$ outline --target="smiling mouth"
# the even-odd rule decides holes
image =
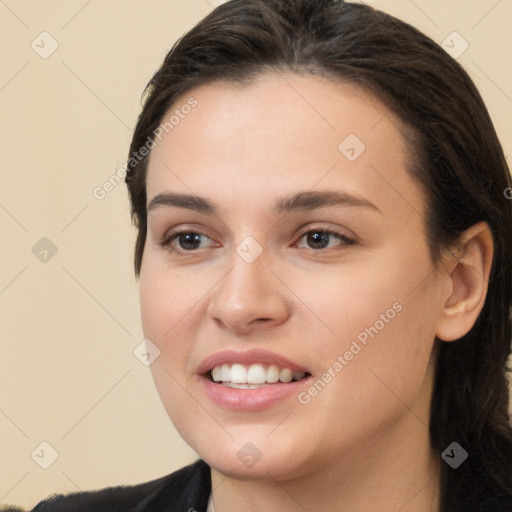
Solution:
[[[308,372],[296,371],[273,364],[257,364],[245,365],[236,363],[234,364],[224,364],[216,366],[209,371],[206,375],[211,381],[226,387],[240,389],[256,389],[271,386],[278,384],[294,382],[299,381],[310,376]]]

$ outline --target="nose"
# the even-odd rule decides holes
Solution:
[[[238,334],[247,334],[277,326],[285,322],[289,316],[290,303],[287,299],[286,290],[282,283],[268,267],[269,262],[265,252],[254,261],[249,263],[235,253],[233,256],[231,269],[218,284],[213,291],[207,311],[208,315],[221,326]]]

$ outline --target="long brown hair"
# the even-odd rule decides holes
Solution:
[[[463,68],[431,39],[404,22],[365,5],[346,3],[341,0],[232,0],[218,7],[177,42],[147,86],[145,102],[134,132],[126,180],[132,205],[132,216],[138,230],[135,254],[135,272],[139,274],[146,236],[146,158],[133,158],[151,137],[176,99],[194,87],[217,80],[249,81],[257,75],[271,69],[323,74],[360,85],[380,97],[405,125],[404,134],[413,155],[408,171],[423,187],[428,201],[427,234],[433,262],[437,263],[442,249],[453,245],[462,232],[479,221],[486,221],[492,230],[495,250],[486,303],[476,323],[468,334],[458,341],[447,343],[439,341],[435,384],[431,408],[430,430],[432,446],[439,454],[455,440],[470,454],[468,460],[456,470],[443,463],[441,477],[442,511],[469,511],[493,495],[502,496],[503,503],[508,503],[512,494],[512,431],[508,414],[507,359],[511,350],[512,232],[512,203],[504,193],[511,185],[509,170],[496,133],[480,94]]]

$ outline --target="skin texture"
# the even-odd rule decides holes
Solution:
[[[485,223],[468,230],[458,251],[448,252],[436,269],[431,261],[425,234],[425,195],[406,169],[410,159],[396,119],[379,100],[356,86],[332,82],[322,77],[266,73],[245,86],[218,82],[193,90],[177,101],[173,108],[194,96],[198,106],[157,143],[150,156],[147,184],[148,205],[156,195],[169,192],[198,195],[217,204],[215,215],[160,204],[148,213],[148,233],[140,276],[141,309],[144,334],[162,351],[151,367],[157,388],[170,418],[187,443],[211,466],[216,512],[260,510],[375,511],[438,511],[438,472],[441,461],[429,448],[428,425],[435,359],[435,338],[457,339],[470,329],[483,305],[492,254],[492,238]],[[203,390],[197,368],[206,357],[225,349],[243,351],[258,347],[282,355],[307,369],[314,381],[321,377],[368,327],[382,325],[382,314],[388,320],[330,382],[304,405],[295,395],[258,412],[228,410],[212,402]],[[279,198],[306,191],[336,191],[357,195],[375,206],[340,205],[275,214],[271,208]],[[353,243],[331,236],[325,249],[315,249],[306,233],[335,229]],[[338,147],[349,134],[355,134],[366,148],[353,162]],[[252,237],[264,251],[249,264],[235,250],[248,237]],[[168,239],[177,230],[203,234],[199,248],[186,251],[176,238]],[[248,441],[256,447],[262,458],[250,468],[236,455]],[[386,314],[394,304],[396,315]]]

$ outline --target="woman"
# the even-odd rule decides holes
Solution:
[[[512,434],[509,417],[506,360],[510,353],[511,253],[512,211],[506,192],[511,185],[506,161],[482,99],[465,71],[435,43],[410,26],[368,6],[328,0],[233,0],[217,8],[175,44],[148,86],[147,97],[132,140],[126,180],[138,233],[134,267],[140,279],[142,321],[155,382],[166,410],[182,437],[199,454],[200,461],[166,477],[138,486],[75,494],[42,502],[33,510],[234,511],[512,511]]]

